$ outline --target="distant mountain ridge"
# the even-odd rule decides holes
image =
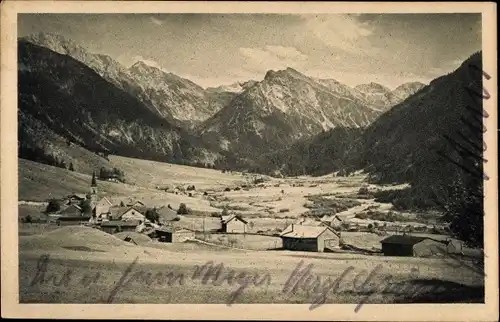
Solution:
[[[307,174],[322,175],[338,171],[348,173],[362,169],[370,175],[370,180],[380,183],[410,183],[412,187],[410,197],[416,200],[414,206],[435,206],[439,198],[445,199],[453,182],[477,184],[474,173],[464,169],[482,170],[482,165],[479,160],[473,161],[460,146],[476,152],[482,145],[482,136],[480,128],[474,130],[464,122],[474,122],[481,115],[482,101],[476,98],[473,93],[482,93],[482,59],[481,52],[474,54],[464,62],[453,72],[435,79],[427,86],[418,90],[421,84],[410,84],[396,88],[393,92],[415,93],[383,114],[367,127],[358,131],[347,131],[343,129],[333,129],[304,141],[297,142],[290,147],[271,153],[260,158],[256,167],[259,171],[271,173],[278,170],[287,175]],[[379,91],[380,87],[372,86],[372,90]]]
[[[136,98],[103,78],[91,68],[67,55],[63,55],[21,39],[18,43],[18,87],[19,144],[20,154],[39,149],[47,149],[48,145],[43,143],[55,137],[61,137],[67,140],[68,145],[77,145],[91,151],[102,151],[106,153],[177,163],[196,164],[212,164],[221,156],[199,139],[154,113]],[[59,153],[71,158],[70,154],[59,148]],[[55,149],[51,149],[46,153],[53,154]]]
[[[56,34],[40,33],[19,39],[24,44],[32,43],[39,48],[45,48],[82,63],[128,96],[135,106],[145,107],[151,112],[131,122],[137,126],[135,134],[124,134],[134,126],[122,124],[119,130],[115,128],[99,139],[100,131],[95,132],[98,138],[95,142],[88,140],[85,144],[95,145],[99,149],[122,149],[126,141],[129,151],[142,156],[149,153],[157,157],[169,155],[174,149],[171,142],[189,137],[180,150],[185,151],[192,141],[195,148],[203,146],[205,156],[211,155],[209,164],[220,157],[219,153],[230,155],[232,160],[241,159],[238,164],[253,164],[260,155],[288,147],[299,141],[303,141],[336,128],[366,128],[385,111],[422,89],[423,84],[415,82],[403,84],[393,91],[379,84],[372,83],[350,87],[332,79],[321,79],[309,77],[292,68],[275,71],[269,70],[262,81],[249,81],[205,89],[191,81],[141,61],[126,68],[108,56],[90,53],[80,45]],[[133,143],[135,135],[145,135],[140,129],[163,128],[167,133],[177,133],[165,141],[167,148],[162,148],[158,141],[150,151]],[[80,85],[89,86],[89,84],[78,84],[79,80],[63,78],[52,80],[68,90]],[[56,131],[61,138],[75,139],[75,134],[65,128],[66,134]],[[50,63],[57,69],[61,71],[68,66],[63,58],[64,64]],[[34,68],[20,63],[19,70],[25,73]],[[39,56],[41,66],[46,66],[44,59],[54,57],[48,54]],[[174,158],[180,160],[192,160],[190,153]],[[153,130],[150,134],[153,143],[157,138]],[[71,128],[70,124],[54,125]],[[205,157],[198,155],[198,161],[202,162]],[[85,97],[79,97],[80,101],[85,101]],[[37,72],[41,72],[43,68],[37,68]],[[57,95],[57,89],[51,93]]]
[[[152,111],[172,123],[183,125],[185,121],[199,123],[215,113],[215,109],[220,108],[220,104],[209,104],[209,99],[203,88],[188,80],[171,73],[167,73],[155,67],[150,66],[142,62],[138,62],[128,69],[110,57],[105,55],[91,53],[76,43],[57,34],[47,33],[39,33],[22,38],[22,40],[28,41],[39,46],[44,47],[61,54],[67,55],[87,65],[109,82],[128,93],[136,97]]]
[[[223,149],[234,152],[245,157],[267,152],[277,148],[288,146],[299,139],[313,136],[327,130],[339,127],[356,128],[362,128],[367,126],[387,109],[392,102],[400,102],[409,96],[414,88],[419,89],[424,85],[408,85],[398,90],[398,95],[389,100],[378,102],[373,102],[373,95],[381,95],[377,92],[376,94],[363,92],[367,88],[363,86],[358,89],[350,87],[332,79],[323,79],[311,78],[291,68],[277,71],[268,71],[262,81],[253,83],[244,90],[231,95],[226,105],[198,128],[199,134],[217,144]],[[382,95],[391,95],[391,91],[387,89]]]

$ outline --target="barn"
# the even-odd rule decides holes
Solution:
[[[113,234],[118,232],[127,231],[135,231],[137,226],[139,225],[139,222],[135,221],[131,221],[127,222],[119,220],[115,221],[110,221],[104,222],[100,224],[101,230],[102,230],[110,234]]]
[[[78,215],[76,216],[62,216],[56,219],[56,224],[59,226],[76,225],[80,225],[88,223],[91,217],[87,216]]]
[[[420,243],[428,238],[425,237],[421,237],[406,235],[392,235],[380,241],[382,247],[382,251],[385,256],[415,256],[414,246]]]
[[[332,249],[339,248],[340,240],[340,234],[336,232],[331,228],[326,226],[309,226],[292,224],[285,229],[280,235],[283,242],[283,248],[289,250],[308,251],[323,252],[327,249]]]
[[[161,227],[160,229],[156,229],[156,235],[159,239],[159,241],[163,242],[176,243],[183,242],[187,240],[191,240],[195,238],[195,232],[187,229],[181,228],[182,229],[177,229],[173,227]]]
[[[82,214],[82,210],[78,205],[74,204],[72,204],[61,211],[58,213],[62,216],[81,216]]]
[[[124,211],[119,217],[120,220],[125,221],[144,221],[145,219],[145,215],[143,214],[138,210],[134,207],[130,207]]]
[[[248,230],[246,228],[247,222],[241,216],[235,215],[230,215],[226,216],[221,216],[221,232],[230,233],[244,233]]]

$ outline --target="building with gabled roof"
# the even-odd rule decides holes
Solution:
[[[82,208],[79,206],[75,204],[72,204],[67,207],[59,212],[58,214],[59,214],[62,216],[81,216],[82,214]]]
[[[188,240],[192,240],[195,239],[195,232],[191,230],[183,228],[179,228],[171,226],[162,226],[159,228],[155,229],[155,233],[158,238],[160,242],[168,242],[173,243],[184,242]]]
[[[109,221],[103,222],[100,225],[101,230],[111,234],[124,231],[135,231],[138,225],[139,225],[139,221],[126,221],[117,220],[113,221]]]
[[[382,247],[382,251],[385,256],[414,256],[414,246],[428,238],[424,237],[420,237],[408,235],[392,235],[380,241]]]
[[[324,252],[325,249],[332,249],[339,248],[340,242],[340,234],[335,231],[331,228],[325,225],[315,226],[297,225],[293,224],[284,229],[280,235],[282,239],[284,249],[303,251],[307,251]]]
[[[244,233],[247,231],[246,227],[248,222],[238,215],[233,214],[231,215],[227,215],[221,216],[221,232],[232,233]]]

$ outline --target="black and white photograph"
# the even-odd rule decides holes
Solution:
[[[298,304],[312,314],[334,304],[348,305],[353,316],[375,304],[486,304],[486,277],[498,282],[498,266],[485,267],[486,259],[497,262],[498,207],[495,199],[486,214],[486,185],[497,181],[496,128],[486,128],[496,117],[496,69],[485,69],[485,29],[496,30],[496,25],[484,26],[484,9],[479,2],[477,10],[449,12],[285,12],[201,12],[74,12],[17,12],[10,35],[13,39],[13,106],[1,105],[11,110],[16,131],[8,136],[18,176],[9,187],[2,178],[2,190],[17,190],[17,208],[8,213],[18,247],[15,253],[17,304],[218,304],[225,310],[236,309],[242,304]],[[2,206],[2,235],[7,214]],[[12,247],[2,242],[2,255]],[[490,43],[489,54],[496,52],[496,43]],[[7,140],[2,119],[2,143]],[[486,247],[487,233],[494,243]],[[485,171],[486,165],[495,167],[494,172]]]

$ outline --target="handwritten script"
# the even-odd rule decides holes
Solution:
[[[86,273],[79,275],[69,268],[62,272],[51,271],[51,258],[49,254],[45,254],[37,260],[36,271],[28,287],[47,285],[53,287],[66,289],[77,286],[88,288],[92,285],[111,285],[111,289],[104,292],[105,296],[103,302],[112,303],[120,292],[127,288],[132,289],[134,285],[147,286],[178,286],[189,287],[188,282],[217,287],[228,286],[234,288],[225,301],[228,306],[236,302],[248,288],[263,289],[269,287],[273,281],[273,277],[269,272],[261,273],[230,269],[222,263],[216,263],[209,261],[202,265],[195,265],[190,274],[164,270],[154,272],[138,269],[138,258],[134,259],[119,275],[119,279],[111,281],[106,280],[106,272],[99,271],[90,274]],[[440,285],[426,286],[392,281],[394,276],[382,274],[383,266],[379,264],[370,270],[357,271],[353,265],[346,268],[336,276],[322,276],[314,272],[314,264],[300,260],[283,283],[278,283],[277,293],[286,299],[296,295],[305,294],[310,300],[309,310],[315,309],[328,302],[329,297],[343,292],[360,295],[360,300],[355,309],[357,313],[374,295],[387,293],[400,294],[406,297],[427,292],[439,291]],[[465,265],[458,256],[449,257],[455,262],[455,267]],[[418,268],[413,268],[410,273],[410,279],[418,277]]]

